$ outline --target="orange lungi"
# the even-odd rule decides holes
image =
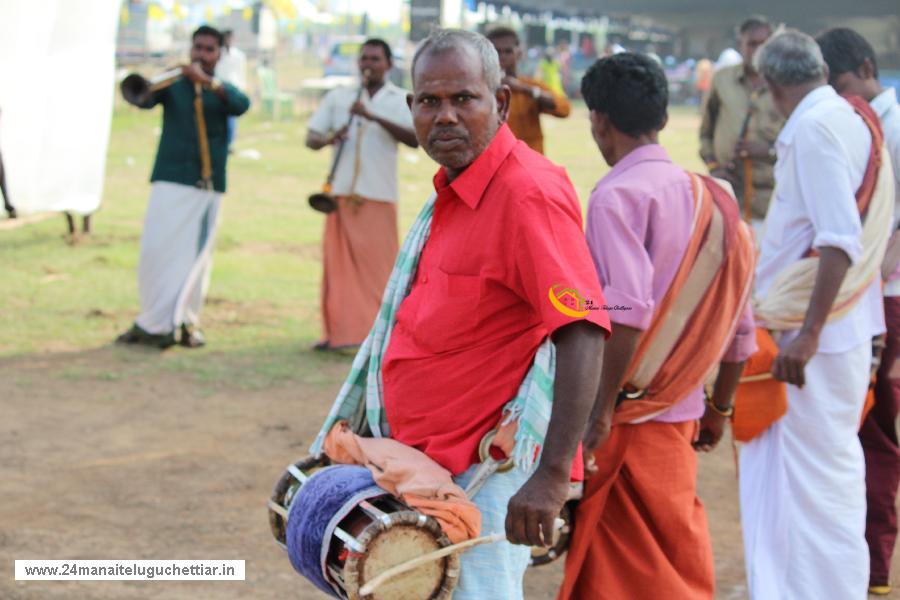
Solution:
[[[361,344],[369,332],[380,307],[382,295],[398,253],[397,212],[396,203],[366,200],[356,207],[344,197],[337,197],[338,209],[327,215],[323,240],[323,273],[321,303],[324,339],[333,347]]]
[[[557,600],[647,600],[670,599],[687,600],[712,599],[714,590],[714,574],[712,550],[704,508],[696,493],[697,459],[691,444],[697,430],[697,422],[669,423],[652,421],[614,426],[608,440],[594,453],[598,471],[585,482],[584,496],[577,509],[573,534],[566,560],[564,581]]]

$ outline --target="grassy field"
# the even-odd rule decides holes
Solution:
[[[229,179],[214,258],[214,272],[203,323],[211,345],[204,352],[169,351],[161,362],[132,361],[130,353],[115,353],[120,362],[106,365],[104,373],[84,373],[88,377],[125,378],[135,370],[157,369],[184,372],[225,385],[257,387],[314,374],[321,358],[302,353],[317,339],[322,217],[307,207],[305,197],[322,184],[330,155],[303,147],[304,119],[271,122],[253,112],[240,120],[236,152],[229,164]],[[102,209],[94,216],[94,235],[72,246],[64,242],[62,216],[23,226],[0,231],[4,267],[3,290],[0,299],[0,357],[81,350],[105,345],[129,325],[137,310],[136,269],[143,212],[149,193],[148,177],[159,132],[160,113],[118,106],[114,117],[107,163],[107,176]],[[545,119],[548,153],[552,160],[566,166],[583,202],[606,167],[591,140],[585,108],[577,106],[569,120]],[[428,193],[435,166],[423,151],[403,148],[400,154],[400,229],[405,232]],[[679,163],[696,169],[696,116],[691,109],[675,109],[662,141]],[[67,372],[65,377],[80,377],[78,372]]]

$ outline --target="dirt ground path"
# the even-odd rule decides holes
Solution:
[[[325,415],[338,386],[283,386],[248,392],[201,387],[188,375],[145,375],[111,380],[58,376],[79,367],[85,371],[114,361],[121,349],[105,347],[85,352],[25,357],[0,362],[0,591],[0,598],[82,599],[171,598],[313,599],[323,597],[293,571],[283,550],[274,543],[268,528],[265,504],[272,486],[287,464],[302,456]],[[13,559],[245,559],[246,582],[15,582],[13,576]],[[708,510],[715,547],[719,599],[746,598],[732,447],[724,443],[714,454],[701,457],[700,490]],[[529,599],[552,599],[562,574],[560,563],[528,572],[526,594]],[[340,362],[325,365],[323,375],[337,383],[347,366]],[[157,354],[147,353],[146,362],[160,360]]]

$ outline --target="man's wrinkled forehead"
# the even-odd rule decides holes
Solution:
[[[486,85],[480,57],[475,50],[467,46],[457,46],[452,48],[440,49],[426,49],[418,58],[414,66],[413,79],[413,86],[414,92],[433,88],[451,86],[459,86],[463,88],[478,88]]]

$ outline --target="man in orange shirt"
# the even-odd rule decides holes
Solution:
[[[501,67],[505,75],[501,83],[508,85],[512,93],[507,123],[515,136],[537,152],[544,153],[543,136],[539,116],[543,113],[562,118],[569,116],[571,106],[566,96],[556,93],[543,83],[535,79],[517,75],[517,66],[522,54],[522,49],[518,35],[514,30],[506,27],[496,27],[485,35],[493,44],[498,53]]]

